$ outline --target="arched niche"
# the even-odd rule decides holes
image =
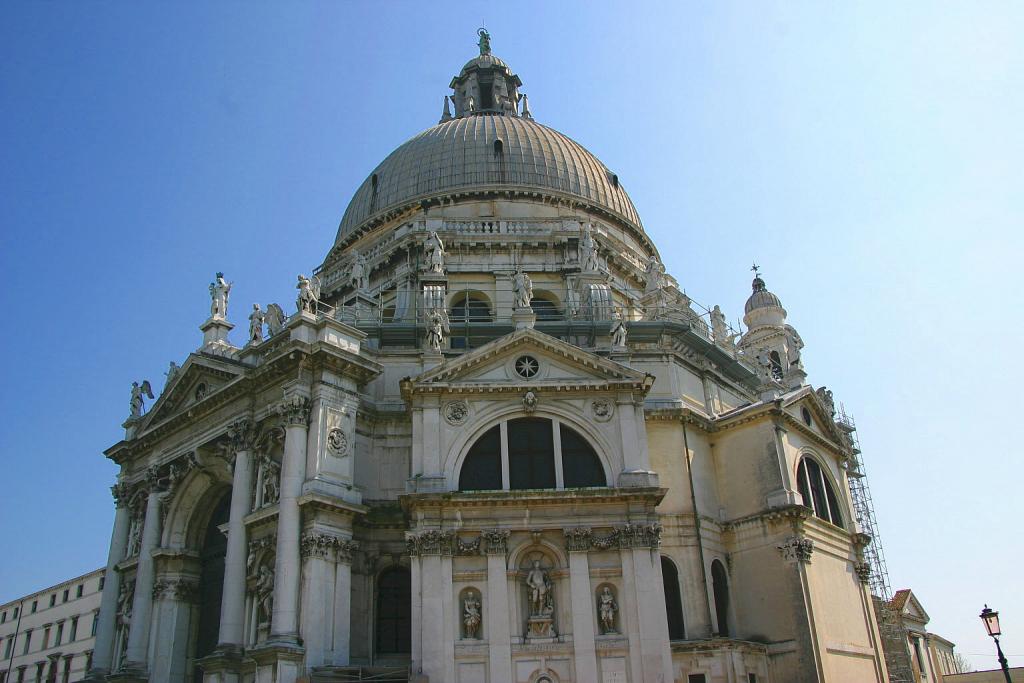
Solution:
[[[596,613],[596,623],[598,627],[598,633],[602,635],[616,635],[622,632],[620,617],[621,607],[619,603],[619,591],[617,586],[610,582],[603,582],[596,587],[594,594]],[[611,599],[610,604],[608,600],[609,595]]]

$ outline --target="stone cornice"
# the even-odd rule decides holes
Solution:
[[[419,493],[402,494],[399,499],[406,513],[419,509],[465,508],[470,507],[497,508],[515,508],[530,505],[578,505],[582,503],[641,503],[653,509],[667,495],[668,489],[652,487],[631,488],[604,488],[561,490],[520,490],[498,491]]]
[[[296,501],[301,508],[307,507],[312,510],[322,510],[337,513],[349,518],[366,515],[369,511],[368,507],[364,505],[348,502],[334,496],[316,492],[308,492],[301,495]]]

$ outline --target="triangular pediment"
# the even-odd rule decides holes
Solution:
[[[198,354],[191,354],[173,377],[169,379],[152,407],[144,416],[143,429],[164,421],[200,403],[215,392],[243,374],[243,369],[235,364],[221,359]]]
[[[653,380],[647,374],[532,329],[523,329],[512,333],[442,364],[408,381],[408,389],[415,391],[443,388],[492,387],[561,387],[611,385],[626,387],[632,385],[645,393]],[[517,362],[526,356],[537,361],[536,373],[526,377],[516,369]]]
[[[811,420],[809,427],[826,438],[840,445],[846,445],[846,439],[843,433],[837,426],[829,408],[824,405],[821,399],[810,386],[804,386],[789,394],[784,401],[784,405],[802,424],[806,424],[803,414],[803,408],[810,414]]]
[[[903,610],[905,616],[913,620],[926,624],[930,619],[923,607],[916,597],[911,593]]]

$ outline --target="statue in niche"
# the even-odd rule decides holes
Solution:
[[[736,335],[729,332],[725,317],[718,305],[715,305],[710,313],[710,316],[714,339],[717,343],[730,346],[734,343],[734,339]]]
[[[150,382],[144,379],[141,383],[137,382],[132,383],[130,403],[130,418],[138,418],[142,416],[144,407],[144,396],[154,400],[155,397]]]
[[[272,303],[267,306],[265,317],[265,322],[267,326],[268,338],[272,337],[282,330],[286,319],[283,309],[277,303]]]
[[[272,459],[268,457],[264,463],[262,499],[261,507],[265,507],[277,503],[279,498],[280,492],[279,484],[280,466]]]
[[[249,343],[255,345],[263,342],[263,326],[265,319],[265,314],[261,309],[259,303],[254,303],[252,312],[249,317],[250,324],[249,327]]]
[[[139,514],[133,514],[131,518],[125,557],[133,557],[139,552],[141,543],[142,516]]]
[[[229,295],[233,284],[225,281],[223,272],[216,272],[215,281],[209,285],[209,290],[211,298],[211,318],[218,319],[226,319]]]
[[[256,600],[262,615],[262,623],[271,623],[273,604],[274,572],[265,564],[259,568],[255,586]]]
[[[579,244],[579,256],[581,269],[585,272],[595,272],[599,271],[601,265],[598,256],[598,247],[595,239],[593,235],[593,228],[592,224],[584,224],[582,233]]]
[[[424,245],[425,257],[425,268],[427,272],[440,274],[444,274],[445,270],[445,259],[446,255],[444,244],[435,231],[431,231]]]
[[[525,581],[528,591],[531,617],[549,617],[553,612],[552,584],[547,571],[540,567],[540,560],[533,560],[531,569],[528,573]]]
[[[615,620],[615,616],[618,610],[617,604],[609,587],[605,586],[598,598],[598,607],[599,617],[603,634],[613,634],[618,632],[614,629]]]
[[[648,293],[658,291],[663,287],[664,281],[665,267],[654,254],[649,257],[646,269],[646,279],[645,294]]]
[[[308,278],[299,273],[296,287],[299,291],[296,305],[299,312],[311,313],[315,315],[317,312],[321,289],[319,280],[316,276]]]
[[[463,622],[465,638],[474,640],[478,638],[478,634],[482,619],[481,616],[481,604],[479,598],[474,592],[470,591],[465,598],[463,608]]]
[[[531,301],[533,297],[533,288],[531,279],[520,266],[512,277],[513,292],[514,298],[514,305],[516,309],[522,309],[531,310]]]
[[[611,339],[611,345],[614,347],[625,347],[627,338],[627,329],[621,313],[617,309],[613,313],[613,320],[610,333]]]
[[[116,623],[117,621],[117,637],[118,641],[117,660],[117,669],[125,662],[132,618],[134,594],[134,586],[126,582],[121,585],[118,597]]]
[[[436,353],[440,353],[446,336],[450,333],[450,328],[445,313],[435,308],[430,311],[428,319],[427,340],[428,348]]]
[[[367,261],[365,257],[357,251],[354,251],[353,261],[348,274],[348,284],[358,290],[366,290],[369,286]]]
[[[475,100],[473,96],[469,95],[467,98],[467,106],[468,112],[476,112]]]

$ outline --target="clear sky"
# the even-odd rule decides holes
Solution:
[[[984,2],[398,3],[4,3],[0,13],[0,308],[7,316],[0,339],[0,540],[0,602],[103,565],[114,510],[108,489],[117,471],[101,452],[122,437],[131,381],[149,378],[159,391],[167,364],[199,346],[212,274],[222,269],[235,284],[231,313],[240,343],[250,302],[293,302],[295,277],[323,261],[352,192],[378,162],[404,140],[437,122],[450,78],[477,52],[475,30],[484,20],[497,53],[521,76],[536,119],[579,140],[620,176],[671,272],[694,299],[740,317],[755,258],[807,344],[803,355],[813,385],[828,385],[857,421],[894,589],[912,586],[932,618],[930,629],[950,639],[982,669],[996,665],[977,615],[985,601],[1001,611],[1011,664],[1024,665],[1021,426],[1015,391],[1021,387],[1021,271],[1024,198],[1024,4]]]

